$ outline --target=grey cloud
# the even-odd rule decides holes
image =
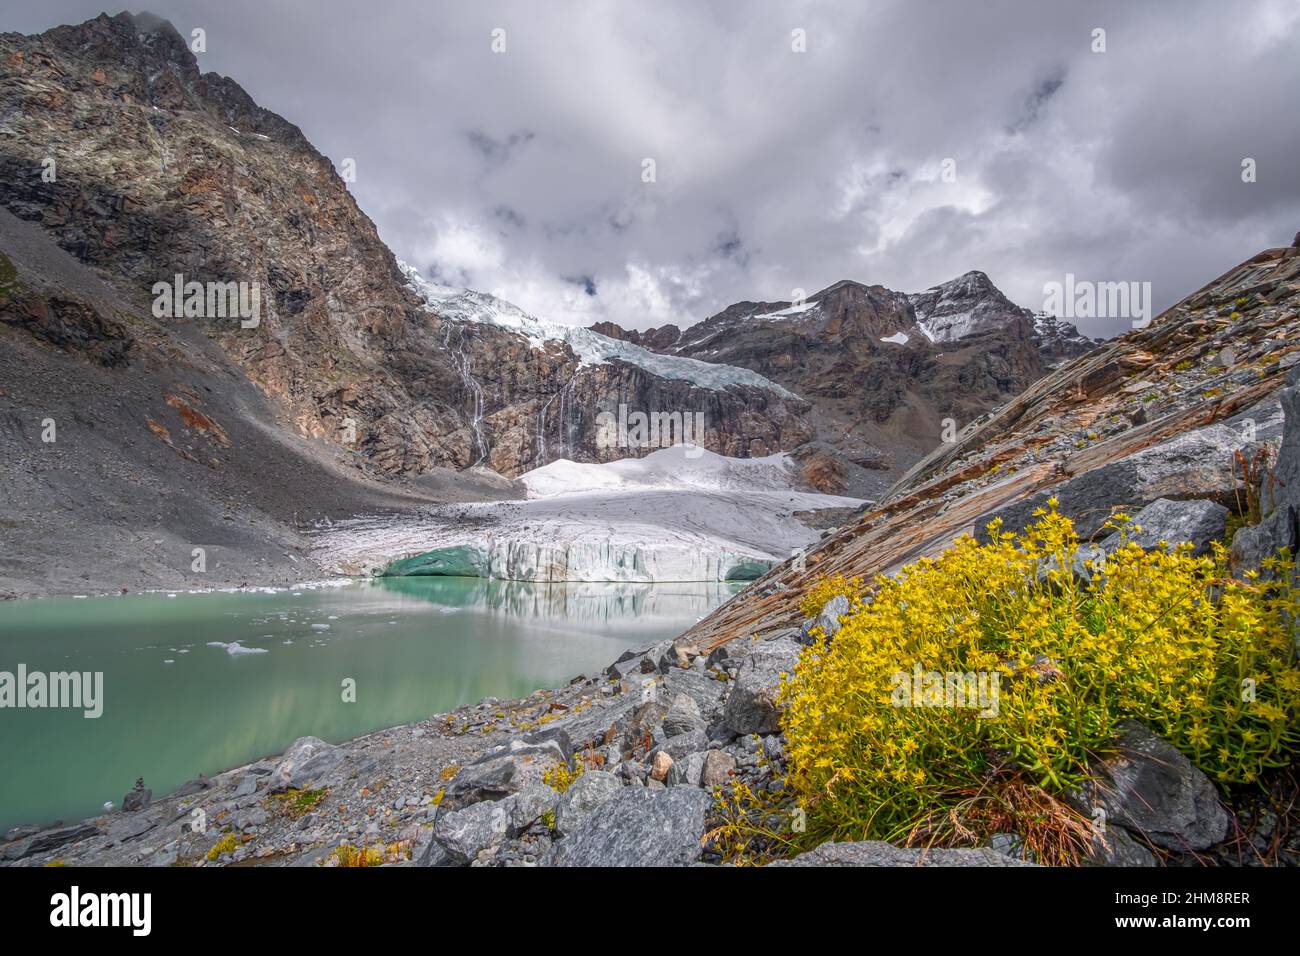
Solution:
[[[911,292],[978,268],[1027,308],[1041,308],[1044,284],[1071,272],[1084,279],[1152,281],[1157,308],[1165,306],[1262,247],[1287,243],[1300,225],[1300,138],[1293,100],[1300,83],[1300,9],[1285,0],[1187,0],[1176,7],[1108,0],[1085,4],[1046,4],[1032,0],[854,3],[668,0],[653,4],[396,1],[364,8],[337,0],[150,0],[182,32],[203,25],[209,41],[199,65],[232,76],[261,104],[290,118],[327,156],[357,160],[356,196],[396,254],[451,282],[498,290],[532,312],[579,324],[608,319],[630,327],[692,322],[741,299],[781,300],[849,278]],[[99,14],[93,0],[47,0],[0,12],[0,29],[30,32]],[[1257,160],[1258,182],[1241,183],[1240,162]],[[507,30],[508,52],[492,53],[491,30]],[[1107,52],[1091,52],[1092,29],[1107,30]],[[657,183],[641,182],[642,160],[656,159]],[[790,51],[794,28],[807,31],[807,53]],[[956,182],[938,176],[945,158],[956,161]],[[1121,329],[1099,321],[1085,330],[1095,335]]]
[[[523,215],[516,210],[508,206],[498,205],[489,210],[489,215],[504,227],[514,230],[523,229],[526,225],[526,221]]]
[[[481,130],[473,129],[467,131],[465,135],[470,146],[484,161],[489,166],[498,166],[509,161],[518,149],[533,139],[534,134],[526,130],[516,131],[501,139],[494,138]]]
[[[1064,68],[1058,67],[1036,85],[1027,100],[1020,116],[1012,125],[1011,132],[1021,132],[1038,120],[1048,103],[1065,82],[1066,72]]]
[[[565,277],[565,281],[581,287],[586,295],[593,297],[598,294],[596,282],[592,276],[586,275],[580,275],[578,276],[569,276]]]

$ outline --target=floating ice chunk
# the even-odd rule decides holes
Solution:
[[[259,648],[244,647],[238,642],[233,642],[226,647],[227,653],[233,656],[241,655],[260,654],[268,653],[267,649]]]
[[[268,652],[265,648],[259,648],[245,647],[237,641],[227,643],[223,642],[208,642],[208,646],[219,647],[224,648],[229,655],[233,656],[257,654],[263,654]]]

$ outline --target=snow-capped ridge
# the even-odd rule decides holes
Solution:
[[[798,400],[798,396],[756,372],[747,369],[710,363],[684,357],[655,353],[640,346],[595,332],[590,329],[538,319],[511,303],[486,293],[440,285],[424,279],[417,269],[399,259],[398,265],[410,286],[428,307],[449,320],[493,325],[521,334],[536,348],[543,348],[548,341],[567,343],[584,367],[617,359],[639,367],[663,379],[685,381],[702,388],[719,391],[731,386],[746,386],[762,389],[787,398]]]

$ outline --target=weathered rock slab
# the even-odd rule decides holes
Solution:
[[[706,817],[712,799],[702,790],[685,786],[654,790],[637,787],[625,787],[580,825],[577,830],[554,845],[544,861],[550,866],[686,866],[699,860]]]

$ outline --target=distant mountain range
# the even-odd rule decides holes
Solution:
[[[809,400],[817,444],[845,460],[848,487],[869,495],[873,482],[861,470],[893,472],[931,450],[941,439],[947,418],[959,427],[1021,391],[1055,365],[1095,348],[1097,342],[1079,334],[1073,325],[1017,307],[998,290],[984,273],[973,271],[921,293],[906,294],[845,279],[799,302],[740,302],[685,330],[670,325],[637,333],[606,322],[591,327],[597,332],[660,352],[751,369]]]

